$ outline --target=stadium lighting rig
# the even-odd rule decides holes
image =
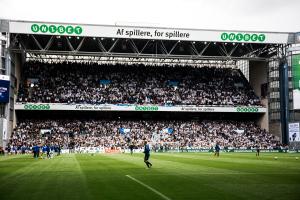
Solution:
[[[197,67],[210,66],[223,68],[226,67],[236,68],[236,60],[202,60],[186,59],[154,58],[149,58],[119,57],[115,57],[111,56],[107,57],[87,56],[69,55],[47,55],[35,54],[27,53],[26,57],[26,61],[35,61],[51,63],[61,63],[66,62],[75,63],[95,63],[100,65],[103,64],[109,64],[114,65],[118,64],[127,65],[142,64],[146,66],[159,66],[163,65],[174,66],[192,66]]]

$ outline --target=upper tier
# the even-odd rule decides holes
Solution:
[[[260,101],[253,91],[249,83],[238,69],[202,67],[203,68],[183,67],[151,66],[135,65],[131,66],[119,65],[107,65],[85,64],[71,63],[53,64],[49,64],[33,62],[27,62],[23,68],[22,75],[22,79],[19,88],[17,102],[48,103],[75,103],[102,104],[106,103],[111,104],[144,104],[167,105],[193,105],[222,106],[261,106]]]

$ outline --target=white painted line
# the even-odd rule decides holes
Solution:
[[[161,197],[166,200],[171,200],[170,198],[161,193],[155,189],[140,181],[136,179],[129,175],[126,175],[127,177],[143,186],[155,193]]]

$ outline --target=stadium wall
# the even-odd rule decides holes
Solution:
[[[16,92],[14,94],[14,103],[16,102],[17,96],[17,92],[19,89],[19,85],[21,78],[21,72],[22,66],[24,62],[24,59],[21,54],[14,54],[15,68],[15,74],[14,74],[16,82],[15,85],[15,90]],[[12,129],[12,131],[14,127],[15,128],[17,121],[17,117],[14,108],[13,116],[13,120],[11,124]]]
[[[257,96],[262,97],[262,94],[261,85],[267,83],[267,64],[266,62],[258,61],[251,61],[249,64],[249,80],[250,84],[253,88]]]
[[[264,129],[268,131],[270,130],[269,125],[269,117],[268,113],[269,115],[268,111],[266,112],[260,116],[257,122],[258,125],[263,129]],[[262,99],[262,103],[268,110],[268,99],[266,98],[264,99]]]
[[[9,55],[9,51],[5,49],[8,48],[9,44],[9,38],[7,34],[1,32],[5,32],[5,31],[2,26],[1,28],[0,47],[1,45],[0,51],[0,56],[1,60],[0,73],[2,77],[1,79],[4,80],[9,81],[10,86],[8,86],[4,85],[0,88],[5,87],[4,94],[2,90],[1,95],[0,114],[0,147],[5,146],[7,141],[10,136],[10,131],[8,121],[9,121],[10,107],[10,106],[14,104],[10,104],[11,86],[11,80],[9,76],[11,72],[10,66],[11,64],[11,60]],[[0,22],[0,25],[2,25],[2,22]]]
[[[251,61],[249,64],[249,82],[253,89],[256,95],[260,97],[262,101],[262,103],[267,109],[268,111],[268,99],[266,94],[262,94],[265,92],[261,90],[263,89],[262,85],[267,83],[267,63],[263,61]],[[269,119],[268,112],[264,113],[266,114],[261,115],[257,121],[257,123],[260,127],[269,131]]]
[[[293,112],[294,116],[293,114],[293,120],[296,121],[300,121],[300,111],[298,110],[294,110],[294,114]]]
[[[278,140],[282,142],[282,140],[281,126],[280,122],[273,122],[269,124],[269,132],[275,136],[276,137],[280,139]]]

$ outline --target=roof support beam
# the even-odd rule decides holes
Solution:
[[[204,48],[203,48],[199,54],[199,56],[202,56],[203,54],[209,46],[211,43],[212,42],[208,42]]]
[[[192,50],[195,54],[199,56],[200,55],[198,51],[193,42],[191,42],[190,45]]]
[[[33,39],[35,43],[38,47],[40,50],[44,50],[40,43],[38,41],[35,37],[36,36],[32,35],[31,36]]]
[[[139,54],[139,51],[137,47],[132,39],[129,39],[129,41],[132,47],[134,52],[138,54]]]
[[[147,46],[149,42],[149,40],[147,40],[146,44],[145,44],[139,54],[143,53],[144,50]]]
[[[85,37],[83,37],[75,51],[77,51],[75,52],[79,51],[83,44],[85,40]]]
[[[160,40],[160,46],[162,50],[162,51],[164,54],[168,54],[168,52],[165,46],[166,45],[164,45],[162,40]]]
[[[108,53],[112,53],[111,52],[114,48],[119,40],[119,39],[120,38],[116,39],[108,51]]]
[[[47,43],[44,49],[44,50],[48,50],[52,45],[54,38],[54,36],[51,36],[51,37]]]
[[[235,44],[234,48],[230,51],[228,56],[231,56],[234,52],[239,46],[239,44]]]
[[[75,51],[75,50],[68,37],[65,37],[68,45],[71,51]]]
[[[179,42],[178,40],[173,46],[169,52],[168,51],[168,55],[172,55],[171,54],[176,47]]]
[[[106,49],[99,38],[96,39],[97,41],[98,46],[102,52],[106,52],[107,54],[107,50]]]

